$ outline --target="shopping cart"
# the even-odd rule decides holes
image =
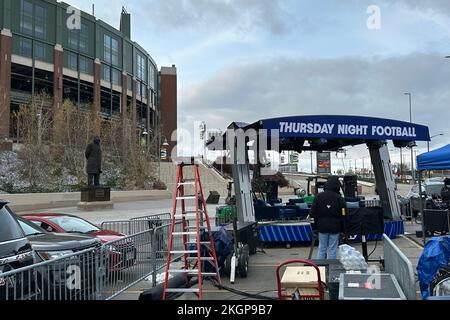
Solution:
[[[309,261],[301,260],[290,260],[292,261],[287,261],[279,265],[276,270],[277,276],[278,298],[280,300],[297,300],[292,296],[297,296],[298,300],[318,300],[323,301],[324,299],[324,286],[322,281],[319,267],[313,263]],[[317,273],[317,286],[312,289],[317,291],[317,294],[313,294],[303,295],[299,294],[295,295],[283,293],[283,289],[282,287],[280,271],[285,267],[292,264],[301,264],[305,266],[313,267]]]

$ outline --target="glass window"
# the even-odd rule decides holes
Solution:
[[[46,19],[47,21],[46,13],[46,9],[36,4],[35,9],[35,37],[42,39],[46,39]]]
[[[117,40],[116,39],[112,39],[111,45],[112,51],[111,50],[112,56],[112,64],[117,66],[118,64],[119,66],[119,44]]]
[[[114,69],[112,71],[112,83],[116,85],[120,85],[121,84],[120,77],[120,72],[118,70]]]
[[[70,52],[68,54],[68,67],[73,70],[77,71],[78,69],[77,54]]]
[[[63,217],[55,217],[49,218],[50,221],[62,228],[65,232],[70,233],[86,233],[97,232],[100,230],[97,227],[80,218],[65,216],[61,216]]]
[[[84,53],[88,53],[89,49],[89,28],[87,24],[82,23],[81,26],[79,44],[79,50]]]
[[[78,31],[74,29],[68,31],[68,46],[73,49],[76,50],[78,50]]]
[[[21,32],[28,35],[33,35],[33,4],[27,1],[23,0],[22,0],[21,5],[21,19],[20,24],[21,28]]]
[[[105,62],[110,63],[111,63],[111,37],[105,34],[104,37],[104,58]]]
[[[35,49],[34,53],[35,59],[42,61],[46,61],[46,49],[44,44],[35,42]]]
[[[15,219],[12,217],[9,211],[6,207],[4,207],[0,209],[0,241],[3,241],[1,242],[19,239],[24,237],[23,233]]]
[[[79,71],[87,74],[91,74],[92,66],[92,60],[83,56],[79,56]]]
[[[150,64],[149,71],[149,83],[148,81],[150,88],[155,89],[155,70],[153,64]]]
[[[103,65],[103,80],[110,82],[111,80],[111,68],[109,66],[105,65]]]
[[[146,67],[145,64],[145,60],[144,56],[138,53],[137,56],[137,77],[141,80],[145,80],[145,71]]]
[[[22,38],[20,40],[20,55],[25,57],[32,58],[32,42],[30,39]]]
[[[44,234],[45,232],[45,230],[35,224],[31,222],[29,222],[23,219],[18,218],[18,222],[24,233],[26,237],[39,234]]]

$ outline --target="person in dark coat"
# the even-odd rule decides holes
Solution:
[[[87,161],[87,165],[86,169],[88,176],[88,186],[100,186],[100,175],[102,172],[102,166],[101,168],[102,160],[102,152],[100,143],[101,143],[100,139],[97,135],[94,139],[93,143],[89,144],[86,149],[85,154]]]
[[[337,258],[337,251],[339,243],[340,234],[344,232],[344,222],[346,206],[345,200],[340,193],[341,185],[338,177],[330,177],[325,186],[325,191],[321,193],[316,197],[311,210],[311,214],[314,219],[313,230],[319,233],[319,248],[318,259],[323,260],[328,259],[332,260]]]

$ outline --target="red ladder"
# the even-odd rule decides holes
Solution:
[[[172,215],[172,219],[164,287],[163,300],[167,299],[167,293],[192,293],[197,294],[200,301],[203,297],[203,281],[205,277],[212,277],[216,278],[217,284],[221,285],[221,280],[218,266],[217,257],[208,214],[199,172],[199,165],[195,163],[185,163],[178,164],[178,170]],[[169,288],[169,278],[171,274],[186,274],[186,288]],[[176,255],[184,255],[184,269],[171,269],[172,257]],[[174,237],[182,237],[183,241],[183,251],[177,251],[173,249],[174,243]],[[194,179],[188,180],[184,178],[184,168],[189,166],[194,168]],[[195,200],[195,211],[186,211],[186,203],[188,200]],[[198,277],[198,288],[189,288],[190,277]],[[216,272],[213,273],[207,273],[202,270],[207,263],[211,264]],[[209,238],[209,242],[201,242],[201,231],[207,231]],[[194,195],[185,195],[185,190],[187,186],[194,186]],[[182,232],[175,232],[175,226],[181,222],[182,226]],[[180,200],[181,204],[181,212],[178,212],[177,205]],[[202,256],[202,247],[207,252],[207,256]],[[189,226],[191,221],[195,222],[195,226]],[[188,248],[195,245],[195,249]],[[203,225],[206,221],[206,227]]]

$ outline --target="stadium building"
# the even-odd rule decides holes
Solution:
[[[93,108],[104,117],[120,117],[128,114],[137,118],[142,135],[147,135],[149,140],[165,125],[161,116],[159,104],[162,96],[169,103],[169,107],[176,107],[176,86],[166,86],[161,83],[161,77],[156,63],[147,51],[137,43],[131,40],[131,16],[123,8],[119,30],[98,19],[93,15],[79,11],[65,3],[54,0],[0,0],[0,26],[1,30],[0,51],[0,135],[2,139],[16,137],[15,128],[11,115],[23,104],[29,102],[34,94],[46,93],[53,98],[49,102],[49,107],[57,108],[68,98],[81,108]],[[171,81],[176,80],[176,67],[170,67]],[[165,126],[167,130],[176,130],[176,121],[171,120],[169,126]],[[160,87],[167,87],[170,91],[162,92]]]

